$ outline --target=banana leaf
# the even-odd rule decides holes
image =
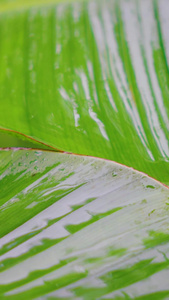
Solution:
[[[168,217],[169,207],[169,189],[160,183],[144,174],[114,162],[93,158],[45,151],[29,150],[6,150],[0,150],[0,187],[1,191],[0,214],[0,299],[98,299],[168,299],[169,295],[168,277],[169,273],[169,221]]]
[[[116,161],[144,172],[164,183],[169,184],[169,144],[168,140],[169,124],[169,63],[169,40],[168,36],[169,16],[169,0],[127,0],[81,1],[77,2],[67,1],[38,0],[34,1],[1,0],[0,7],[0,38],[1,42],[0,53],[0,128],[10,132],[15,132],[31,138],[59,150],[104,158]]]
[[[168,219],[169,199],[169,191],[168,187],[142,173],[122,165],[123,164],[144,172],[164,183],[169,184],[169,144],[168,140],[169,118],[169,45],[168,41],[169,11],[169,2],[165,0],[118,0],[93,1],[25,0],[0,0],[0,104],[0,147],[16,146],[49,149],[80,154],[76,155],[37,150],[8,148],[0,150],[0,299],[90,299],[144,299],[169,299],[169,293],[169,223]],[[80,155],[88,155],[114,160],[115,162]]]

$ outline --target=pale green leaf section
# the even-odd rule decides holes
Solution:
[[[54,4],[55,5],[59,3],[67,3],[72,2],[77,0],[22,0],[22,2],[19,0],[1,0],[0,7],[0,13],[12,12],[17,11],[22,11],[22,10],[38,6],[46,6]],[[81,1],[83,0],[79,0],[77,1]]]
[[[148,0],[126,0],[116,1],[112,0],[63,3],[57,4],[57,1],[16,1],[3,1],[0,5],[1,16],[0,21],[0,38],[1,42],[0,55],[0,101],[1,105],[0,116],[0,127],[19,132],[58,149],[70,152],[106,158],[119,162],[145,172],[151,176],[165,183],[169,183],[169,141],[168,137],[169,127],[169,74],[168,70],[169,54],[169,37],[168,33],[169,23],[169,0],[156,1]]]
[[[16,151],[0,151],[0,238],[0,299],[87,299],[167,299],[169,292],[168,280],[169,276],[169,189],[144,174],[116,163],[100,159],[41,151],[14,150]]]

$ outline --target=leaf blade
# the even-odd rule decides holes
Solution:
[[[3,105],[0,115],[0,126],[12,130],[19,131],[24,134],[63,151],[100,157],[116,161],[140,170],[163,182],[168,183],[169,174],[168,167],[169,148],[168,137],[169,122],[168,101],[168,64],[165,52],[168,53],[168,44],[166,34],[164,13],[165,7],[161,2],[145,1],[129,1],[128,6],[125,1],[85,2],[32,7],[21,12],[2,13],[1,26],[2,53],[0,63],[3,71],[0,78],[1,98]]]
[[[64,296],[68,299],[74,299],[81,297],[85,299],[109,296],[123,299],[123,295],[131,295],[135,297],[146,297],[146,294],[157,293],[166,290],[166,296],[168,285],[168,244],[169,240],[168,227],[168,209],[169,189],[143,174],[121,165],[104,160],[43,151],[17,150],[19,151],[0,151],[0,157],[1,161],[0,174],[1,193],[0,222],[6,225],[0,228],[1,240],[0,256],[1,254],[0,291],[2,299],[25,299],[39,297],[60,297]],[[6,194],[7,186],[10,181],[11,193]],[[156,282],[156,287],[154,290],[154,282]],[[4,221],[8,218],[8,222]]]

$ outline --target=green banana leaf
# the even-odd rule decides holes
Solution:
[[[0,116],[0,128],[19,133],[63,151],[105,158],[116,161],[144,172],[164,183],[169,184],[169,144],[168,140],[169,124],[169,76],[168,67],[169,57],[168,18],[169,4],[168,0],[123,0],[85,1],[61,3],[51,0],[21,1],[17,0],[11,1],[1,0],[0,7],[0,38],[1,42],[0,53],[0,101],[1,105]]]
[[[84,299],[88,300],[103,299],[136,299],[148,300],[169,299],[169,223],[168,219],[169,203],[169,191],[168,187],[142,173],[117,163],[118,162],[144,172],[169,185],[169,103],[169,40],[168,36],[169,18],[169,0],[102,0],[86,1],[32,0],[0,0],[0,104],[0,147],[9,147],[0,151],[0,299]],[[57,153],[50,151],[8,148],[21,146],[45,149],[80,154]],[[88,155],[116,161],[110,161],[81,155]]]
[[[168,277],[169,273],[169,221],[168,217],[169,207],[169,189],[153,179],[144,174],[119,164],[101,159],[44,151],[28,150],[14,150],[0,150],[0,188],[1,192],[0,221],[0,272],[0,299],[87,299],[168,299],[169,295]]]

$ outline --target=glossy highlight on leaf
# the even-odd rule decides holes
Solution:
[[[31,2],[25,6],[26,1],[21,2],[15,1],[3,1],[0,5],[1,16],[0,21],[0,37],[1,41],[0,64],[1,71],[0,78],[0,99],[1,103],[0,118],[0,127],[19,132],[61,150],[74,153],[101,157],[116,161],[140,170],[169,185],[169,141],[168,137],[169,127],[169,74],[168,70],[169,56],[168,19],[169,2],[165,0],[156,1],[146,0],[137,1],[133,0],[127,0],[83,1],[58,4],[48,0]]]
[[[169,263],[169,222],[168,218],[169,206],[169,189],[163,185],[142,173],[113,162],[99,159],[53,152],[32,150],[15,150],[0,150],[0,188],[1,192],[0,203],[0,299],[120,299],[166,299],[169,295],[168,281]]]

